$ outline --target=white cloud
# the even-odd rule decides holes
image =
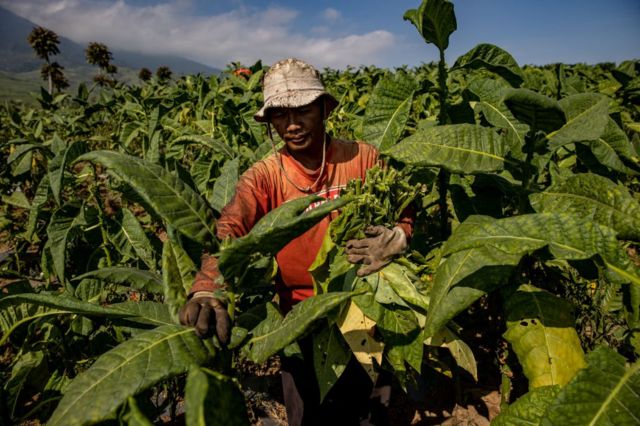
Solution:
[[[328,8],[323,11],[322,15],[326,20],[331,21],[335,21],[341,18],[341,13],[337,10],[333,8]]]
[[[394,49],[395,37],[391,32],[381,30],[338,37],[318,33],[314,36],[295,32],[292,27],[299,13],[295,10],[279,7],[271,7],[260,10],[242,7],[222,14],[208,16],[198,16],[190,0],[174,0],[147,6],[134,6],[123,0],[112,1],[104,0],[24,0],[18,1],[0,0],[1,4],[17,14],[29,19],[79,43],[94,41],[103,42],[111,48],[154,54],[167,54],[185,57],[213,66],[222,67],[232,61],[240,61],[248,65],[260,59],[268,64],[284,57],[294,56],[306,59],[318,67],[341,67],[352,65],[382,63],[385,55]],[[340,19],[340,13],[334,9],[326,9],[322,16],[328,20]]]

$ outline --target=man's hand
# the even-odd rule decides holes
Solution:
[[[359,240],[351,240],[347,242],[345,251],[347,255],[347,260],[352,263],[360,263],[366,265],[358,269],[357,274],[360,277],[368,275],[381,269],[391,261],[395,255],[403,253],[407,247],[407,241],[405,233],[401,228],[396,226],[392,230],[382,226],[369,226],[365,231],[366,238]]]
[[[182,325],[195,327],[196,333],[200,338],[206,338],[211,336],[214,330],[220,342],[225,345],[228,342],[230,334],[231,322],[224,302],[214,296],[214,293],[209,291],[199,291],[192,296],[180,310],[179,315],[179,320]]]

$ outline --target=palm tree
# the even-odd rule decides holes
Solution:
[[[48,80],[49,92],[51,95],[53,88],[53,72],[56,71],[58,79],[61,76],[64,81],[66,81],[62,72],[63,67],[57,64],[53,68],[50,60],[50,56],[60,53],[58,46],[60,42],[58,35],[54,32],[43,27],[38,26],[33,28],[27,39],[30,45],[34,50],[37,56],[46,61],[41,70],[41,74],[43,78]],[[57,86],[56,87],[61,88],[61,86]]]

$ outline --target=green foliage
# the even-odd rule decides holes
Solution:
[[[123,181],[159,216],[176,229],[188,237],[202,243],[211,241],[213,234],[213,214],[210,208],[197,192],[160,166],[136,157],[109,151],[95,151],[80,156],[76,161],[91,161],[106,167],[113,176]]]
[[[504,168],[505,156],[505,145],[500,137],[494,130],[477,125],[465,124],[432,127],[419,131],[384,152],[396,160],[412,165],[427,166],[438,166],[455,173],[474,173],[498,171]]]
[[[244,398],[240,390],[232,380],[219,373],[193,365],[189,371],[185,388],[186,422],[188,426],[216,425],[233,426],[248,425],[249,421],[244,408]]]
[[[410,115],[410,110],[414,94],[417,86],[415,81],[409,74],[399,73],[393,77],[389,76],[380,80],[374,89],[368,103],[363,121],[363,139],[380,149],[384,150],[394,145],[401,137]]]
[[[426,42],[435,44],[439,50],[444,51],[448,47],[449,41],[449,37],[457,28],[457,24],[453,4],[446,0],[423,0],[419,8],[406,11],[403,18],[411,22],[422,36]]]
[[[575,174],[560,182],[551,186],[544,191],[530,196],[532,205],[537,212],[561,212],[579,214],[589,217],[600,224],[615,229],[619,238],[640,241],[640,203],[634,199],[624,186],[616,184],[604,177],[593,174]]]
[[[221,243],[215,239],[215,217],[232,198],[237,180],[248,167],[272,153],[264,128],[251,117],[261,104],[262,63],[249,67],[251,74],[233,75],[236,66],[217,77],[159,75],[136,87],[115,82],[109,75],[115,72],[108,49],[94,49],[103,87],[82,85],[73,93],[39,92],[37,108],[10,103],[0,106],[0,151],[8,166],[0,169],[0,226],[11,251],[0,254],[2,345],[8,355],[2,389],[10,422],[90,423],[107,421],[149,424],[186,394],[186,423],[247,423],[241,388],[230,378],[238,356],[263,361],[274,354],[301,355],[295,340],[307,335],[313,343],[314,363],[322,397],[326,396],[354,354],[373,379],[381,368],[393,372],[406,389],[434,374],[459,374],[453,363],[481,381],[488,375],[479,366],[502,363],[501,359],[476,364],[477,344],[467,338],[480,328],[503,331],[508,348],[482,347],[482,357],[508,351],[515,384],[527,378],[531,389],[494,420],[498,424],[595,424],[631,422],[624,414],[637,412],[638,322],[640,312],[638,156],[638,63],[522,67],[502,48],[482,43],[463,55],[448,70],[444,55],[457,22],[450,1],[427,0],[405,14],[426,42],[438,47],[440,62],[393,70],[365,67],[323,71],[326,88],[341,102],[327,122],[327,131],[334,137],[365,140],[379,147],[385,167],[370,170],[364,181],[350,181],[340,198],[317,206],[321,199],[304,196],[268,213],[245,237]],[[212,349],[217,342],[199,340],[192,331],[175,325],[175,315],[185,299],[203,250],[217,256],[228,285],[229,310],[235,325],[229,347]],[[337,209],[341,214],[332,222],[311,272],[318,292],[285,315],[272,302],[273,256],[288,242]],[[352,238],[363,238],[366,225],[395,226],[408,212],[416,212],[410,249],[378,272],[360,279],[344,254],[344,245]],[[469,312],[481,312],[480,325],[468,323]],[[55,85],[57,68],[53,63],[45,70]],[[602,341],[612,348],[588,351]]]
[[[193,329],[174,325],[166,325],[140,334],[104,354],[87,370],[79,375],[69,386],[48,423],[52,425],[59,424],[72,425],[98,421],[111,415],[127,398],[156,383],[160,380],[188,371],[191,364],[204,363],[210,356],[209,350],[205,347],[204,342],[197,337]]]

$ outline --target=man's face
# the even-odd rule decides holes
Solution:
[[[270,122],[275,128],[277,132],[286,144],[290,153],[294,154],[312,150],[321,146],[324,137],[323,110],[323,99],[319,99],[308,105],[295,108],[271,108],[269,111]]]

